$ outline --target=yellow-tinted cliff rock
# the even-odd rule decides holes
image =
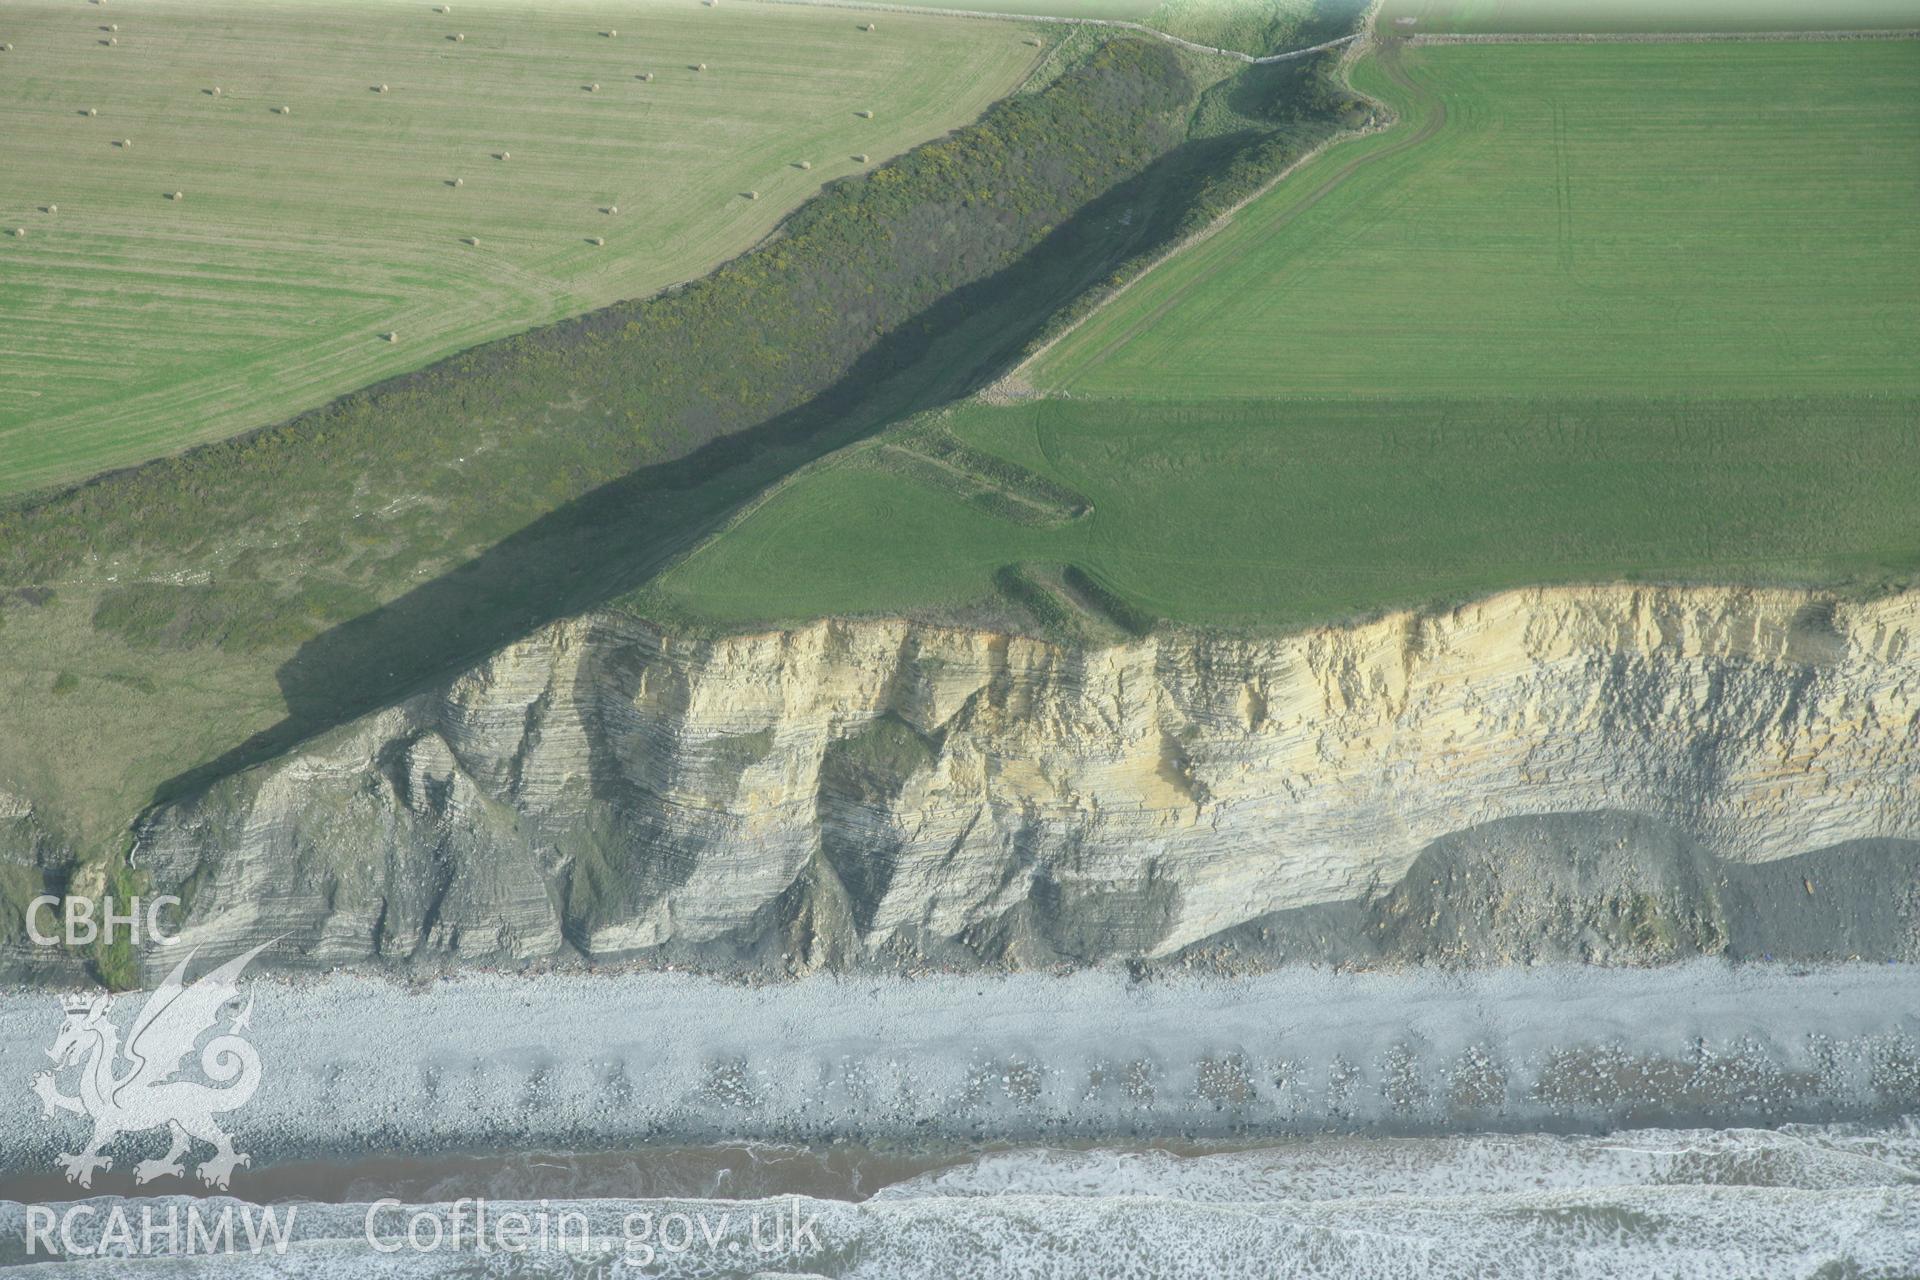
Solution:
[[[1158,956],[1286,910],[1383,894],[1435,840],[1535,815],[1623,814],[1661,824],[1728,865],[1764,862],[1866,840],[1920,841],[1920,594],[1853,603],[1788,591],[1601,587],[1515,591],[1456,609],[1268,638],[1177,633],[1096,649],[897,621],[838,621],[722,639],[682,637],[619,615],[590,615],[549,626],[449,683],[150,816],[138,856],[161,884],[195,882],[196,937],[273,936],[316,961],[437,955],[522,961],[573,948],[599,957],[718,944],[817,962],[955,948],[1069,957]]]

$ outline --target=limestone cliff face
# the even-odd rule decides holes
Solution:
[[[1428,846],[1454,833],[1533,816],[1608,812],[1652,820],[1727,865],[1765,862],[1865,840],[1920,841],[1920,594],[1852,604],[1786,591],[1620,588],[1515,591],[1455,610],[1264,639],[1178,634],[1092,649],[893,621],[833,621],[772,633],[696,641],[617,615],[591,615],[550,626],[449,683],[150,816],[138,836],[139,865],[192,895],[192,939],[224,943],[288,934],[282,951],[318,964],[384,958],[513,962],[578,951],[597,957],[732,948],[802,963],[851,962],[886,954],[1029,959],[1161,956],[1292,909],[1385,895]]]

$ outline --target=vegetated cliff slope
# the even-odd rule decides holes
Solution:
[[[135,850],[142,871],[191,897],[192,940],[227,947],[280,935],[281,962],[523,962],[568,953],[775,965],[1164,958],[1225,943],[1245,959],[1634,960],[1712,952],[1920,956],[1920,593],[1853,603],[1788,591],[1597,587],[1512,592],[1444,613],[1409,613],[1272,640],[1175,634],[1087,649],[896,621],[834,621],[768,634],[693,640],[608,612],[552,624],[449,682],[149,815]]]
[[[1003,101],[973,125],[827,190],[784,222],[779,235],[688,287],[491,344],[263,430],[0,511],[1,787],[23,795],[75,853],[98,855],[153,798],[261,758],[465,666],[536,626],[589,608],[646,580],[659,563],[761,487],[849,438],[989,380],[1060,307],[1185,225],[1218,168],[1269,139],[1261,131],[1189,143],[1189,121],[1206,89],[1169,46],[1115,38],[1041,91]]]

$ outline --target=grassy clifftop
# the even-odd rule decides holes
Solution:
[[[1205,88],[1184,56],[1159,43],[1126,37],[1108,44],[1045,91],[1006,100],[974,125],[865,176],[838,182],[788,220],[776,238],[685,289],[479,348],[278,426],[103,479],[0,516],[0,706],[14,731],[0,747],[0,789],[24,798],[70,845],[97,850],[144,804],[250,763],[508,642],[540,621],[629,593],[749,497],[802,463],[901,416],[967,393],[996,376],[1061,306],[1192,222],[1197,202],[1222,195],[1207,179],[1264,141],[1257,132],[1192,129]]]
[[[1063,609],[1093,626],[1130,612],[1193,625],[1286,628],[1528,585],[1621,580],[1816,585],[1860,593],[1913,582],[1920,556],[1908,491],[1920,469],[1920,383],[1911,354],[1920,339],[1920,154],[1909,143],[1920,122],[1920,42],[1806,41],[1405,48],[1360,61],[1354,80],[1398,108],[1399,124],[1330,149],[1094,314],[1022,373],[1046,398],[1015,406],[971,405],[942,423],[972,454],[1009,460],[1088,499],[1089,515],[1048,525],[990,510],[963,478],[867,465],[881,454],[804,477],[662,579],[655,593],[679,611],[748,627],[848,612],[977,613],[1011,597],[1032,626],[1056,632]],[[1007,591],[1010,564],[1057,599]]]

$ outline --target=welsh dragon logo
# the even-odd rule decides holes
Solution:
[[[188,984],[183,981],[192,953],[179,963],[139,1010],[124,1045],[109,1015],[114,1003],[112,995],[64,997],[65,1020],[49,1054],[57,1070],[36,1073],[32,1084],[50,1117],[62,1110],[92,1119],[94,1133],[80,1152],[58,1157],[68,1180],[89,1188],[95,1169],[112,1170],[112,1159],[100,1153],[120,1135],[165,1127],[172,1141],[165,1158],[140,1161],[134,1169],[137,1184],[163,1176],[185,1176],[183,1160],[196,1140],[213,1146],[214,1154],[197,1168],[198,1177],[210,1187],[226,1189],[237,1166],[251,1163],[215,1121],[216,1114],[237,1109],[251,1099],[261,1080],[260,1056],[240,1034],[250,1025],[252,997],[199,1052],[199,1070],[213,1085],[178,1078],[202,1036],[216,1029],[225,1008],[238,1000],[241,970],[271,943],[265,943]],[[79,1067],[78,1096],[60,1093],[56,1073]]]

